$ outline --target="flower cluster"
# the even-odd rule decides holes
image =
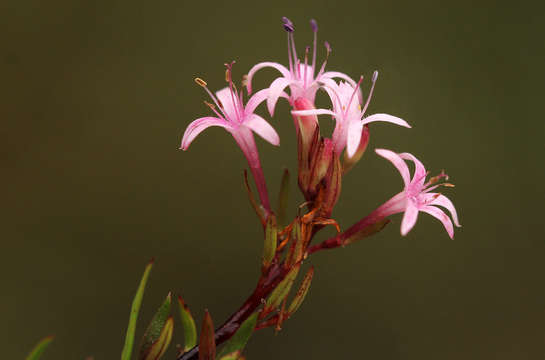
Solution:
[[[378,77],[378,71],[373,72],[369,93],[365,99],[362,94],[363,76],[356,81],[346,74],[336,71],[326,71],[327,61],[331,51],[330,45],[325,41],[326,56],[320,67],[317,66],[317,39],[318,27],[315,20],[309,21],[314,35],[312,48],[306,46],[302,60],[298,56],[294,38],[295,26],[288,18],[282,18],[283,27],[287,34],[288,54],[288,66],[273,62],[261,62],[252,67],[244,78],[242,88],[238,91],[233,81],[233,63],[226,64],[226,79],[228,86],[214,93],[209,90],[205,81],[197,77],[196,82],[203,87],[212,99],[212,103],[205,102],[215,115],[199,118],[189,125],[182,139],[181,149],[186,150],[197,135],[210,126],[221,126],[231,133],[247,160],[257,188],[261,204],[263,223],[272,212],[267,187],[253,133],[257,134],[271,144],[278,146],[280,142],[278,134],[266,119],[254,113],[256,109],[265,100],[269,115],[273,116],[279,98],[287,100],[290,106],[298,141],[298,184],[311,210],[316,211],[322,219],[329,219],[340,195],[342,176],[360,160],[369,142],[370,132],[368,124],[379,121],[392,123],[407,128],[411,127],[404,119],[384,113],[365,115]],[[455,209],[451,201],[442,194],[429,192],[439,186],[453,186],[438,181],[449,178],[443,173],[426,181],[427,172],[419,159],[408,153],[399,153],[377,148],[376,153],[391,162],[401,174],[405,185],[403,190],[345,232],[351,234],[394,214],[404,212],[400,233],[405,236],[416,223],[418,212],[425,212],[440,220],[451,238],[454,234],[453,225],[460,226]],[[281,74],[266,88],[253,93],[252,81],[257,72],[267,66],[275,69]],[[331,116],[335,123],[335,128],[330,138],[321,135],[318,118],[321,114]],[[331,109],[320,109],[315,107],[316,93],[321,90],[327,94],[331,103]],[[415,171],[411,180],[406,160],[414,163]],[[450,211],[453,222],[445,213],[437,205]],[[250,99],[244,100],[244,86]]]
[[[193,342],[178,355],[178,360],[203,359],[216,359],[216,347],[225,342],[220,360],[239,359],[243,346],[254,330],[273,327],[277,332],[300,306],[309,289],[314,272],[313,267],[308,270],[290,303],[287,302],[292,286],[298,275],[304,260],[318,251],[342,247],[377,233],[389,223],[392,215],[402,212],[401,234],[406,235],[415,225],[419,212],[427,213],[440,220],[450,237],[454,237],[454,226],[460,226],[455,208],[450,200],[439,192],[431,192],[441,186],[452,187],[445,172],[426,180],[428,173],[421,162],[410,153],[398,153],[384,149],[376,149],[377,154],[391,162],[400,173],[404,183],[403,190],[357,222],[343,231],[331,214],[341,195],[342,180],[346,173],[359,162],[369,143],[371,122],[385,122],[408,128],[412,128],[404,119],[384,113],[366,115],[378,77],[377,70],[372,74],[367,97],[363,93],[364,77],[360,76],[357,81],[342,72],[325,70],[332,47],[325,41],[325,60],[317,67],[317,23],[312,19],[310,23],[314,37],[312,47],[305,47],[303,58],[298,57],[294,38],[295,26],[288,18],[282,18],[282,25],[287,35],[288,53],[287,66],[274,62],[261,62],[251,68],[238,89],[233,80],[233,62],[226,64],[226,79],[228,86],[214,93],[209,90],[206,82],[199,78],[195,80],[209,95],[213,102],[205,102],[214,115],[197,119],[189,125],[182,139],[181,149],[187,150],[194,139],[205,129],[211,126],[223,127],[232,135],[246,158],[259,195],[259,202],[255,199],[245,176],[246,186],[250,200],[260,219],[264,232],[264,241],[261,273],[255,289],[240,307],[217,329],[213,328],[211,317],[206,313],[200,343]],[[298,186],[306,201],[295,210],[296,217],[289,223],[285,218],[290,173],[285,170],[280,190],[278,209],[273,210],[254,137],[254,133],[276,146],[280,144],[279,136],[267,120],[254,112],[264,102],[268,113],[273,118],[277,102],[285,100],[289,103],[297,141]],[[254,92],[252,84],[258,71],[267,67],[275,69],[281,74],[266,88]],[[336,121],[331,137],[321,134],[318,118],[325,115]],[[318,243],[312,243],[316,234],[328,225],[336,227],[337,235]],[[330,107],[317,109],[315,101],[317,91],[322,91],[329,97]],[[412,177],[406,161],[412,162],[414,170]],[[231,344],[244,338],[237,347]],[[238,350],[229,355],[225,349]]]

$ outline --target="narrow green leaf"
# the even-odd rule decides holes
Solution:
[[[178,302],[181,319],[184,335],[184,352],[194,347],[197,343],[197,336],[195,322],[188,307],[184,302],[182,297],[178,295]]]
[[[299,308],[308,292],[313,276],[315,268],[311,267],[305,276],[298,291],[297,292],[292,302],[288,308],[288,312],[290,316]]]
[[[277,230],[276,219],[274,215],[275,214],[271,214],[267,220],[265,231],[265,235],[264,248],[262,262],[263,268],[266,269],[271,265],[271,263],[274,258],[276,252],[277,242]]]
[[[285,225],[286,217],[286,213],[288,202],[289,196],[290,178],[290,174],[288,169],[284,169],[279,193],[277,215],[278,225],[281,226]]]
[[[171,306],[171,293],[169,293],[164,301],[155,314],[147,328],[143,336],[142,340],[142,344],[140,348],[140,359],[145,359],[150,352],[153,344],[157,342],[163,331],[168,317],[169,317]]]
[[[174,320],[171,315],[166,321],[164,326],[161,331],[157,339],[151,346],[144,360],[159,360],[164,354],[168,348],[172,338]]]
[[[125,343],[122,352],[121,356],[121,360],[130,360],[131,358],[134,341],[135,332],[138,315],[149,274],[152,268],[153,264],[153,258],[147,265],[141,280],[132,304],[128,327],[126,334]]]
[[[219,357],[225,356],[232,353],[238,351],[240,357],[240,354],[246,345],[249,339],[252,335],[256,326],[259,314],[256,312],[249,317],[244,321],[236,332],[230,340],[225,344],[223,348],[220,352],[218,356]]]
[[[215,335],[212,319],[208,311],[209,310],[205,310],[205,314],[202,326],[199,342],[199,360],[214,360],[216,356],[216,352]]]
[[[380,232],[390,221],[389,219],[383,219],[371,225],[366,227],[360,231],[345,239],[343,245],[347,245]]]
[[[239,351],[234,351],[234,352],[227,354],[219,358],[219,360],[239,360],[241,357],[241,352]]]
[[[54,337],[52,336],[47,336],[39,341],[33,349],[26,358],[26,360],[36,360],[40,359],[41,356],[47,347],[52,341]]]
[[[289,293],[300,268],[300,262],[290,270],[286,276],[278,285],[272,292],[267,300],[264,308],[268,310],[272,309],[277,308],[286,297]]]

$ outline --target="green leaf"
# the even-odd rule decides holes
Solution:
[[[152,268],[153,264],[153,258],[147,265],[141,280],[132,304],[128,327],[126,334],[125,343],[122,352],[121,356],[121,360],[130,360],[131,358],[134,341],[135,332],[138,315],[149,274]]]
[[[41,356],[47,347],[52,341],[54,337],[52,336],[47,336],[39,341],[30,353],[26,358],[26,360],[36,360],[40,359]]]
[[[305,276],[298,291],[297,292],[292,302],[288,308],[288,312],[290,316],[299,308],[303,301],[310,287],[314,272],[314,268],[312,266]]]
[[[161,331],[157,339],[151,346],[144,360],[159,360],[163,356],[167,349],[172,339],[173,327],[174,320],[171,315],[166,321],[164,326]]]
[[[348,238],[344,240],[343,245],[347,245],[353,243],[357,241],[375,234],[382,230],[390,221],[389,219],[383,219],[369,226],[367,226],[358,232],[357,232]]]
[[[230,340],[225,344],[218,357],[226,356],[235,352],[239,352],[238,356],[239,356],[249,339],[252,335],[256,326],[259,314],[256,312],[249,317],[244,321],[236,332]],[[234,358],[237,359],[238,357]]]
[[[183,329],[184,335],[184,352],[189,350],[194,347],[197,343],[197,336],[195,323],[190,311],[188,307],[184,302],[181,296],[178,297],[178,302]]]
[[[157,342],[163,331],[168,318],[170,313],[171,305],[171,293],[169,293],[164,301],[155,314],[147,328],[143,336],[142,340],[142,344],[140,348],[140,359],[147,358],[148,353],[150,353],[153,344]]]
[[[278,220],[278,226],[284,226],[286,219],[286,211],[288,203],[289,196],[290,178],[290,174],[288,169],[284,169],[279,193],[278,202],[277,216]]]
[[[286,276],[278,285],[272,292],[266,302],[265,308],[268,312],[272,309],[277,308],[286,297],[289,293],[300,268],[300,262],[290,270]]]
[[[263,256],[262,261],[263,269],[266,270],[271,264],[276,252],[277,242],[277,230],[276,219],[274,215],[275,214],[271,214],[267,220],[265,231],[265,236]]]
[[[214,360],[216,356],[216,352],[215,335],[214,328],[211,316],[206,309],[199,341],[199,360]]]

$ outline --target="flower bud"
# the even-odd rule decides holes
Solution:
[[[308,201],[308,194],[311,178],[311,174],[313,166],[313,153],[315,153],[319,144],[319,128],[316,115],[311,115],[307,116],[294,116],[295,126],[297,130],[298,146],[298,178],[299,186]],[[295,100],[293,104],[295,110],[310,110],[314,109],[313,103],[307,99],[300,97]]]

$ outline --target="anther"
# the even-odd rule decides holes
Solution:
[[[193,80],[200,86],[205,87],[207,86],[207,83],[203,80],[202,79],[197,77]]]
[[[292,32],[294,31],[294,26],[292,22],[286,17],[282,17],[283,26],[286,31],[291,33]]]
[[[332,51],[330,44],[326,41],[324,42],[324,46],[325,46],[328,53]]]
[[[376,81],[378,77],[378,71],[375,70],[372,77],[372,82],[376,82]]]
[[[315,19],[311,19],[310,22],[311,27],[313,32],[317,32],[318,31],[318,27],[317,23]]]

